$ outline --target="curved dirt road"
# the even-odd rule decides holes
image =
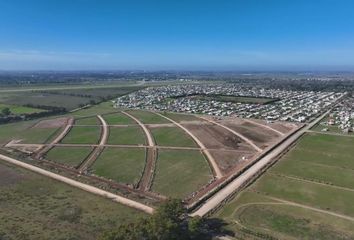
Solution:
[[[97,115],[97,116],[101,122],[102,130],[101,138],[99,143],[97,147],[95,147],[95,148],[87,159],[82,163],[78,169],[80,172],[81,173],[87,170],[87,168],[93,164],[97,158],[104,148],[105,145],[108,139],[109,133],[108,126],[106,122],[102,117],[101,115]]]
[[[0,159],[7,162],[29,170],[48,177],[78,188],[91,193],[107,198],[111,199],[112,201],[120,203],[125,205],[145,212],[151,215],[154,211],[154,209],[148,206],[143,204],[121,196],[111,193],[89,185],[76,181],[71,179],[34,166],[20,161],[6,156],[1,154],[0,155]]]
[[[191,132],[186,128],[177,122],[161,114],[156,112],[151,112],[160,116],[173,123],[180,128],[190,136],[197,144],[201,149],[203,152],[207,157],[208,161],[212,167],[214,169],[212,169],[214,173],[216,178],[220,178],[224,176],[223,175],[213,156],[211,155],[209,151],[201,141]]]
[[[54,145],[60,142],[68,133],[71,129],[74,122],[74,118],[72,117],[71,116],[68,120],[64,129],[49,145],[47,145],[37,153],[35,157],[38,158],[42,157],[45,153],[49,151],[53,146]]]
[[[130,114],[126,112],[122,111],[122,113],[134,120],[143,130],[147,139],[149,148],[146,148],[146,163],[144,171],[142,176],[138,184],[138,189],[145,191],[149,191],[151,187],[154,174],[156,165],[157,151],[157,150],[153,137],[150,132],[144,124],[138,119]]]
[[[156,145],[155,144],[152,136],[150,132],[144,124],[139,120],[135,117],[128,113],[124,111],[122,111],[122,113],[134,120],[143,130],[146,136],[148,141],[148,145],[152,147]]]
[[[243,135],[237,132],[232,129],[217,122],[207,118],[201,116],[197,116],[200,118],[211,123],[219,126],[227,130],[240,138],[246,142],[250,145],[258,152],[262,152],[263,150],[253,143],[253,141],[252,141]]]

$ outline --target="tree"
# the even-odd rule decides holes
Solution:
[[[185,208],[180,200],[169,200],[160,206],[151,217],[140,219],[134,223],[120,225],[116,230],[108,232],[103,235],[103,240],[186,240],[209,239],[206,233],[205,229],[207,229],[206,225],[202,218],[191,218],[187,217]]]
[[[6,108],[3,108],[1,112],[3,114],[1,115],[8,116],[12,113],[11,112],[10,109],[8,107],[4,107]]]

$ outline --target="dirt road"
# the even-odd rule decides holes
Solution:
[[[95,148],[87,159],[82,163],[78,169],[80,172],[81,173],[87,170],[89,166],[90,166],[95,162],[97,158],[103,150],[106,143],[108,139],[109,133],[108,125],[107,124],[105,120],[99,115],[97,115],[102,125],[102,132],[100,141],[98,146],[96,147]]]
[[[230,128],[219,123],[208,118],[202,117],[203,116],[198,116],[198,117],[211,123],[219,126],[227,130],[243,140],[253,147],[257,152],[261,152],[264,151],[252,142],[254,141],[252,141],[243,135],[237,132]]]
[[[150,148],[146,149],[146,162],[143,174],[140,180],[138,185],[138,189],[144,191],[149,191],[151,187],[156,165],[157,151],[155,143],[152,135],[148,129],[141,121],[130,114],[123,111],[122,112],[122,113],[134,120],[143,130],[147,139],[148,145]]]
[[[281,136],[284,136],[285,134],[267,125],[263,124],[253,121],[252,121],[248,119],[241,119],[244,120],[246,122],[259,126],[263,128],[265,128],[274,132]]]
[[[321,209],[298,203],[282,199],[269,196],[265,196],[268,198],[273,200],[278,201],[287,205],[295,206],[298,207],[311,210],[322,213],[345,219],[347,220],[354,221],[354,217],[349,216],[331,211]]]
[[[171,122],[186,132],[197,144],[201,149],[207,158],[211,166],[216,178],[220,178],[223,176],[222,172],[216,162],[214,158],[210,153],[209,151],[201,141],[191,132],[186,128],[180,124],[173,120],[161,114],[156,112],[152,112],[162,117]]]
[[[191,216],[203,216],[209,213],[213,209],[218,207],[222,202],[247,183],[250,178],[251,178],[260,171],[275,158],[285,150],[308,130],[311,128],[331,111],[328,111],[322,115],[312,122],[291,136],[272,150],[267,154],[260,159],[252,166],[243,173],[238,177],[236,178],[210,198],[203,204],[202,203],[201,207],[191,214]]]
[[[57,144],[68,134],[71,129],[74,122],[74,118],[72,117],[70,118],[69,118],[63,131],[48,145],[47,145],[37,153],[35,157],[38,158],[40,158],[46,153],[53,147],[53,145]]]
[[[144,124],[139,120],[130,114],[126,112],[122,111],[122,113],[134,120],[143,130],[147,138],[148,144],[150,146],[155,146],[155,144],[152,136],[150,132]]]
[[[125,205],[145,212],[149,214],[153,213],[154,209],[148,206],[143,204],[121,196],[111,193],[89,185],[79,182],[51,172],[17,160],[4,155],[0,154],[0,159],[7,162],[29,170],[48,177],[78,188],[91,193],[107,198],[111,200]]]

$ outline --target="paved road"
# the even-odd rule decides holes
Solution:
[[[161,114],[156,112],[152,112],[162,117],[171,122],[186,132],[189,136],[193,138],[193,139],[201,149],[208,159],[208,161],[211,165],[216,178],[221,178],[223,175],[213,156],[211,155],[209,151],[205,146],[193,133],[183,126],[177,122]]]
[[[81,189],[88,192],[107,198],[111,199],[112,201],[120,203],[125,205],[145,212],[149,214],[153,213],[154,209],[148,206],[143,204],[121,196],[114,194],[92,186],[71,179],[34,166],[0,154],[0,159],[2,160],[37,173],[51,178],[67,184]]]
[[[308,130],[311,128],[330,112],[329,110],[311,123],[304,127],[300,130],[291,136],[286,140],[264,156],[257,162],[242,174],[231,182],[209,199],[204,203],[201,207],[191,214],[191,216],[204,216],[212,210],[217,207],[226,199],[246,183],[250,178],[256,174],[275,158],[285,150]]]
[[[104,147],[108,139],[109,133],[109,131],[108,126],[106,122],[102,117],[101,115],[97,115],[97,116],[101,122],[102,130],[101,138],[99,143],[97,147],[95,147],[95,148],[87,159],[87,160],[83,162],[81,166],[80,165],[79,170],[81,173],[87,170],[88,167],[92,165],[100,154]]]
[[[243,135],[237,132],[232,129],[217,122],[205,117],[199,116],[200,118],[205,120],[211,123],[219,126],[223,128],[237,136],[253,147],[257,152],[261,152],[264,151],[252,142],[254,141],[252,141]]]

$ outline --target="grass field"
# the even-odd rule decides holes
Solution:
[[[57,134],[58,128],[32,128],[33,124],[35,124],[35,121],[26,121],[24,122],[12,123],[8,124],[0,125],[0,145],[5,144],[12,140],[22,140],[21,143],[27,143],[40,144],[49,142],[53,137]]]
[[[13,105],[3,104],[0,103],[0,112],[5,108],[9,108],[12,114],[16,115],[27,114],[36,113],[46,111],[41,109],[36,108],[32,108],[28,107],[20,106]]]
[[[75,125],[96,125],[101,124],[98,118],[94,116],[95,117],[89,117],[85,118],[75,119]]]
[[[94,174],[119,182],[123,183],[132,184],[137,184],[141,176],[144,169],[145,163],[145,149],[141,148],[106,148],[96,161],[92,168]]]
[[[87,147],[54,147],[46,154],[45,158],[49,160],[53,161],[73,167],[77,167],[91,152],[93,148]]]
[[[197,147],[196,143],[195,143],[191,137],[184,132],[184,131],[177,127],[161,127],[157,128],[152,128],[151,131],[155,140],[157,144],[157,145],[164,146],[168,146],[187,147]]]
[[[27,129],[18,135],[17,134],[17,138],[22,139],[21,143],[31,143],[38,144],[50,142],[50,138],[51,140],[57,132],[58,129],[56,128],[49,128],[45,129],[35,128],[29,128],[31,129]]]
[[[98,239],[103,232],[117,227],[119,224],[130,222],[144,214],[137,211],[119,204],[58,182],[49,178],[38,175],[29,171],[1,163],[0,164],[0,224],[1,222],[0,235],[0,239],[24,239],[29,240],[46,239],[50,240],[67,239],[82,239],[93,240]]]
[[[160,193],[169,197],[178,198],[184,198],[204,185],[212,178],[211,172],[208,164],[203,155],[199,151],[175,150],[159,150],[158,156],[156,173],[152,187],[153,191]]]
[[[136,127],[132,126],[134,127],[110,127],[109,129],[109,133],[108,144],[119,145],[140,145],[145,144],[145,137],[144,132],[139,128],[141,127]]]
[[[170,123],[169,121],[153,113],[147,111],[137,110],[129,110],[128,113],[134,116],[142,122],[142,123],[147,124],[157,124],[166,123]]]
[[[111,102],[105,102],[98,104],[85,109],[82,109],[78,111],[76,111],[72,113],[67,114],[68,116],[72,116],[76,118],[83,117],[87,117],[94,116],[100,114],[105,114],[112,113],[117,111],[117,109],[113,108],[113,103]]]
[[[127,125],[136,124],[136,122],[127,116],[121,113],[114,113],[112,114],[108,114],[103,116],[106,121],[108,125]]]
[[[87,86],[78,86],[74,89],[69,85],[64,85],[60,87],[66,89],[64,90],[59,89],[53,90],[45,89],[34,91],[22,91],[4,92],[0,94],[0,103],[14,105],[22,105],[31,104],[35,106],[38,105],[46,106],[63,107],[69,110],[77,108],[81,105],[86,105],[90,103],[90,101],[100,102],[104,99],[110,99],[130,93],[137,90],[143,88],[139,86],[123,86],[107,87],[87,88]]]
[[[239,231],[243,229],[240,225],[252,232],[266,234],[282,239],[354,239],[354,221],[321,212],[323,210],[347,216],[354,217],[354,184],[352,180],[354,176],[354,164],[353,151],[354,138],[319,134],[307,134],[298,143],[295,148],[289,152],[273,167],[263,176],[215,215],[229,222],[229,228]],[[287,204],[283,200],[317,209],[320,211]],[[240,224],[235,224],[235,219]]]
[[[67,135],[62,141],[62,143],[71,144],[97,144],[99,140],[100,136],[100,131],[101,131],[100,127],[84,127],[74,126]]]

